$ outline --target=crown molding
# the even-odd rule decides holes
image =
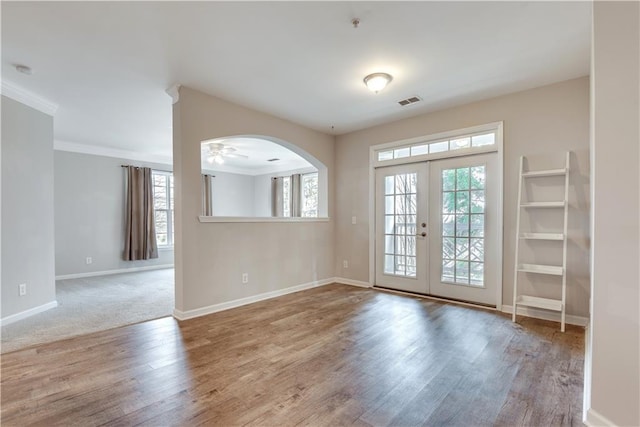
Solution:
[[[134,161],[138,161],[150,163],[155,163],[164,165],[173,166],[172,158],[168,156],[118,149],[101,146],[91,145],[58,140],[54,140],[54,150],[59,151],[71,152],[85,154],[108,157],[116,158]]]
[[[2,79],[1,90],[2,95],[35,109],[47,115],[54,116],[59,106],[33,93]]]
[[[167,89],[166,88],[166,92],[172,99],[172,104],[178,103],[179,99],[179,90],[181,86],[180,84],[175,84]]]

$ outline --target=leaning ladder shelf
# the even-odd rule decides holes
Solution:
[[[568,193],[569,189],[570,152],[566,152],[565,167],[561,169],[556,169],[533,171],[524,171],[525,156],[520,157],[517,219],[516,224],[517,234],[515,250],[514,283],[514,290],[512,320],[516,321],[518,307],[528,307],[560,312],[561,318],[561,331],[565,332],[567,274],[566,270],[567,250]],[[538,240],[561,241],[563,246],[561,266],[520,263],[519,258],[520,240]],[[541,274],[561,276],[562,280],[561,299],[542,298],[530,295],[522,295],[518,293],[518,276],[523,273],[532,274]],[[564,199],[560,201],[531,201],[523,202],[523,185],[525,180],[539,177],[564,177]],[[534,215],[536,209],[564,209],[563,233],[551,232],[522,232],[521,227],[521,213],[524,208],[530,211],[530,215]]]

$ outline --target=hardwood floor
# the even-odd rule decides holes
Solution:
[[[507,317],[494,312],[372,290],[339,285],[329,285],[179,323],[170,317],[43,345],[3,355],[1,363],[1,422],[3,426],[48,425],[118,426],[203,425],[343,425],[376,426],[452,425],[463,426],[498,425],[581,425],[584,329],[570,326],[563,335],[555,323],[525,318],[515,325]]]

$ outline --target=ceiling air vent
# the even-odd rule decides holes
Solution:
[[[273,158],[266,160],[269,162],[273,162],[281,160],[278,158]]]
[[[421,98],[417,96],[415,96],[408,98],[397,102],[401,106],[405,106],[413,104],[421,101]]]

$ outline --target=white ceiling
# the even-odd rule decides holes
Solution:
[[[60,141],[171,156],[171,100],[164,90],[177,83],[329,133],[340,134],[426,112],[586,75],[589,71],[591,2],[76,2],[2,2],[2,81],[34,93],[59,106],[54,123],[55,138]],[[394,76],[393,82],[377,95],[368,91],[361,80],[370,72],[388,72]],[[399,107],[396,101],[418,94],[425,101],[408,107]],[[17,73],[12,64],[31,65],[35,74],[28,76]],[[356,16],[362,21],[356,30],[349,21]]]
[[[218,171],[236,173],[248,175],[256,175],[304,169],[317,170],[313,165],[296,153],[278,144],[264,139],[243,137],[234,137],[236,138],[218,139],[203,142],[201,153],[201,168],[206,171]],[[209,143],[219,143],[235,148],[234,154],[248,157],[224,157],[224,164],[209,163],[207,160]],[[272,162],[267,161],[276,157],[279,160]]]

